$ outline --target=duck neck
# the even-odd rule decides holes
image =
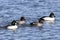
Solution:
[[[48,16],[52,18],[55,16],[53,15]]]

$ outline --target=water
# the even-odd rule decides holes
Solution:
[[[40,29],[39,27],[35,27],[23,26],[24,27],[20,26],[16,31],[16,32],[11,31],[13,30],[10,30],[6,29],[8,30],[4,29],[0,29],[0,40],[60,40],[60,0],[0,0],[0,26],[4,27],[5,25],[10,24],[11,21],[14,20],[19,20],[21,16],[25,16],[27,20],[26,19],[26,24],[28,24],[33,21],[37,21],[37,19],[45,15],[49,16],[48,15],[51,13],[49,12],[54,12],[56,17],[55,16],[56,20],[54,24],[50,24],[46,23],[42,26],[44,27]]]

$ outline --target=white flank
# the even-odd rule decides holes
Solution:
[[[45,21],[52,21],[56,19],[54,18],[47,17],[43,18]]]
[[[18,26],[16,25],[12,26],[8,26],[7,28],[13,30],[17,29]]]

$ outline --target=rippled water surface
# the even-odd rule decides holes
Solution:
[[[26,24],[29,24],[30,22],[37,21],[37,19],[41,17],[46,15],[47,16],[51,13],[49,12],[54,12],[56,17],[54,18],[56,19],[54,24],[44,23],[45,24],[41,27],[43,28],[36,27],[38,26],[34,27],[24,26],[19,26],[19,27],[16,31],[16,32],[11,31],[13,30],[3,29],[0,28],[0,40],[60,40],[60,0],[0,0],[0,27],[3,27],[8,24],[11,24],[9,23],[13,20],[19,20],[21,16],[25,16],[26,18]]]

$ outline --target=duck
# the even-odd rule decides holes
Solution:
[[[42,26],[44,22],[44,19],[40,18],[37,23],[37,26]]]
[[[41,27],[43,25],[44,21],[45,20],[41,18],[37,21],[39,22],[33,22],[29,24],[32,26],[40,26]]]
[[[55,20],[55,16],[53,12],[51,12],[49,16],[46,16],[40,17],[46,21],[54,21]]]
[[[10,25],[5,26],[5,28],[12,30],[14,30],[14,31],[18,28],[16,20],[14,20],[10,23],[12,24]]]
[[[30,26],[36,26],[37,22],[32,22],[31,21]]]
[[[25,19],[26,21],[25,17],[22,16],[18,22],[18,24],[23,25],[25,24]]]

